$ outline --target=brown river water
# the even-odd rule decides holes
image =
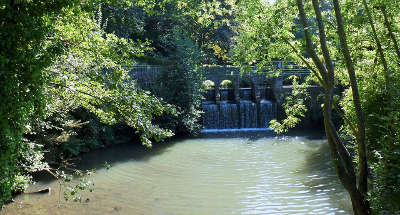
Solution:
[[[44,178],[29,187],[28,192],[49,186],[52,191],[48,194],[26,194],[17,196],[14,203],[5,206],[0,214],[33,215],[121,214],[136,215],[215,215],[242,214],[250,215],[339,214],[351,214],[351,205],[348,195],[340,184],[330,161],[329,150],[326,141],[319,139],[311,140],[303,136],[290,136],[292,137],[224,138],[196,138],[176,140],[169,143],[160,144],[152,149],[146,149],[136,144],[124,144],[92,152],[82,156],[78,166],[83,169],[96,168],[96,173],[90,178],[95,184],[93,193],[83,192],[83,203],[67,202],[59,197],[60,181]],[[106,161],[112,166],[109,170],[101,167]],[[61,193],[66,188],[61,187]]]

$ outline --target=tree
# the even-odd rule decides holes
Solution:
[[[0,50],[0,96],[2,103],[0,110],[0,206],[9,198],[13,192],[23,189],[26,183],[25,170],[22,163],[27,150],[31,150],[22,139],[24,133],[30,130],[32,121],[50,116],[52,111],[62,111],[61,105],[75,103],[70,106],[82,106],[98,116],[106,123],[111,124],[119,122],[123,122],[137,130],[144,145],[150,146],[153,140],[159,141],[172,135],[170,131],[162,128],[152,123],[153,118],[165,112],[174,113],[175,109],[146,92],[137,88],[128,75],[127,70],[144,51],[149,49],[145,42],[134,42],[103,31],[95,15],[98,10],[99,1],[62,0],[56,1],[42,1],[9,0],[0,2]],[[129,1],[112,2],[106,2],[122,5],[129,5]],[[136,3],[145,3],[141,1]]]
[[[161,1],[150,8],[143,5],[134,5],[122,8],[107,4],[102,4],[102,23],[105,27],[106,32],[110,33],[114,32],[120,37],[135,40],[148,41],[151,50],[147,50],[142,57],[137,58],[140,63],[163,65],[168,68],[160,72],[159,76],[155,82],[160,83],[148,89],[155,95],[176,106],[179,111],[178,116],[164,115],[157,119],[157,123],[172,130],[179,134],[196,133],[200,131],[201,126],[199,122],[201,115],[200,107],[202,96],[200,85],[202,78],[201,74],[198,70],[201,64],[228,63],[226,54],[229,47],[232,33],[230,23],[232,16],[229,5],[223,1],[212,2],[204,1],[188,1]]]
[[[394,146],[397,140],[384,140],[376,137],[384,137],[388,134],[396,134],[400,129],[392,120],[398,118],[393,114],[394,102],[399,94],[393,90],[397,82],[390,79],[396,79],[385,57],[397,55],[397,48],[394,44],[394,51],[383,47],[379,40],[396,44],[397,40],[392,31],[394,24],[381,19],[381,23],[385,25],[389,33],[386,35],[377,33],[369,7],[380,9],[384,15],[383,2],[369,2],[363,1],[363,5],[356,1],[341,2],[337,0],[329,1],[304,1],[300,0],[292,1],[276,1],[272,2],[247,0],[238,2],[237,9],[243,11],[238,20],[239,25],[236,50],[233,55],[238,63],[252,63],[260,67],[268,65],[271,59],[276,58],[293,60],[299,64],[307,67],[312,72],[311,79],[319,83],[324,88],[324,106],[323,110],[325,130],[335,166],[340,180],[350,195],[353,205],[354,214],[370,214],[369,198],[374,204],[378,203],[369,195],[379,189],[375,185],[379,178],[368,179],[369,166],[368,161],[375,165],[382,161],[373,160],[373,151],[377,153],[384,151],[378,149],[376,141]],[[386,128],[379,128],[380,135],[372,136],[372,128],[380,127],[371,121],[369,111],[372,107],[385,110],[374,117],[387,120],[380,120],[381,126]],[[339,113],[345,123],[339,132],[332,120],[332,110]],[[379,68],[367,66],[371,64],[371,52],[376,51],[379,58]],[[385,100],[380,103],[371,104],[372,100],[371,94],[377,96],[384,95]],[[344,94],[336,94],[335,89],[338,84],[345,88]],[[348,152],[354,148],[356,153],[354,157]],[[394,158],[388,153],[381,156],[388,158]],[[372,28],[368,31],[363,31],[368,25]],[[373,71],[375,78],[367,75]],[[354,161],[358,164],[358,168],[354,168]],[[372,187],[372,193],[367,189]]]
[[[11,189],[16,189],[17,184],[15,179],[19,174],[17,163],[18,152],[21,147],[21,138],[27,121],[30,116],[40,114],[41,107],[43,107],[42,96],[42,89],[43,83],[42,72],[61,51],[57,47],[49,46],[45,43],[48,33],[52,31],[53,27],[51,21],[55,17],[64,13],[63,8],[76,5],[78,1],[19,1],[9,0],[0,2],[0,25],[1,29],[0,34],[0,97],[2,104],[0,107],[0,147],[1,151],[0,164],[0,206],[6,199],[10,198]]]

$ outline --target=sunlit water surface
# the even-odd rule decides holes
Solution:
[[[338,181],[329,159],[329,151],[324,140],[311,140],[301,137],[266,137],[264,138],[203,138],[179,140],[147,150],[135,145],[126,144],[86,154],[80,163],[81,168],[98,168],[92,179],[96,185],[93,193],[84,193],[84,201],[80,203],[66,202],[61,198],[61,205],[58,191],[59,185],[58,181],[44,180],[31,186],[28,190],[36,190],[49,185],[52,189],[50,194],[27,194],[18,196],[15,202],[6,206],[0,214],[27,214],[31,215],[76,214],[184,215],[213,215],[236,214],[272,215],[297,214],[350,214],[351,206],[348,196]],[[108,171],[100,166],[106,161],[113,166]]]

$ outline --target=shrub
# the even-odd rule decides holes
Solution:
[[[220,85],[220,89],[229,89],[233,88],[233,84],[232,81],[228,80],[223,80]]]
[[[212,81],[210,80],[207,80],[203,81],[202,85],[204,89],[209,90],[214,89],[215,85],[216,84]]]

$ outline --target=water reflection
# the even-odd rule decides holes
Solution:
[[[338,207],[342,209],[341,212],[347,211],[351,211],[352,209],[351,203],[348,198],[347,194],[345,194],[344,189],[340,183],[338,179],[334,180],[337,176],[334,167],[330,158],[330,151],[328,143],[324,140],[321,145],[317,142],[309,142],[308,144],[311,150],[305,150],[304,152],[306,155],[306,161],[303,169],[303,173],[307,175],[307,180],[304,181],[304,185],[307,186],[311,193],[316,196],[322,195],[322,193],[329,193],[327,194],[332,197],[328,199],[333,203],[338,203]],[[347,198],[342,198],[344,194]]]
[[[238,138],[200,138],[180,140],[166,144],[157,145],[151,150],[128,144],[122,145],[88,154],[78,163],[81,168],[97,168],[98,170],[93,179],[95,183],[95,192],[86,195],[90,203],[68,203],[57,208],[57,188],[49,195],[34,196],[24,195],[18,197],[16,203],[7,206],[1,214],[144,214],[253,214],[350,214],[351,207],[346,193],[338,181],[330,162],[327,144],[319,140],[311,140],[301,137],[265,137],[259,136],[255,138],[250,137]],[[57,182],[39,182],[35,187],[46,186],[57,187]],[[107,161],[113,167],[108,171],[102,169],[102,164]]]

